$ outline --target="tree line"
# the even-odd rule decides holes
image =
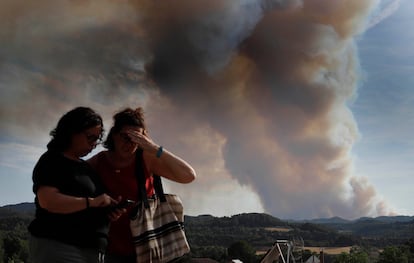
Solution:
[[[363,222],[366,228],[353,227],[362,231],[339,231],[330,225],[309,223],[295,223],[287,222],[266,214],[251,213],[237,215],[230,217],[215,217],[207,215],[194,217],[185,216],[185,229],[191,248],[191,253],[183,261],[193,258],[207,257],[220,262],[227,262],[231,259],[239,259],[246,263],[251,262],[259,262],[263,255],[258,255],[256,251],[267,251],[275,241],[281,239],[292,240],[300,237],[303,242],[303,246],[322,247],[333,247],[352,246],[350,252],[337,255],[325,255],[325,263],[343,263],[347,262],[362,263],[414,263],[414,222],[403,224],[395,224],[391,223],[387,225]],[[33,218],[33,214],[19,214],[14,213],[5,215],[0,213],[0,263],[21,262],[28,262],[28,234],[27,227]],[[302,250],[300,256],[304,261],[314,253],[308,250]],[[378,232],[387,233],[392,230],[393,234],[378,235]],[[375,232],[373,225],[382,229]],[[376,235],[369,235],[372,231]],[[284,229],[278,232],[277,229]]]

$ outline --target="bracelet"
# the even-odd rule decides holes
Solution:
[[[160,158],[163,152],[163,148],[164,147],[160,146],[157,151],[156,156],[158,158]]]
[[[89,209],[90,208],[89,197],[85,197],[86,203],[86,209]]]

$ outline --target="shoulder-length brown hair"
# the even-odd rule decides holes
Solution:
[[[47,145],[48,150],[58,151],[61,152],[65,150],[69,147],[71,143],[71,139],[73,135],[81,132],[93,127],[100,125],[102,128],[101,137],[103,133],[103,123],[102,119],[100,115],[90,108],[86,107],[76,107],[63,115],[58,122],[57,126],[49,133],[52,137],[51,141]]]

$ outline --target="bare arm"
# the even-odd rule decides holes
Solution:
[[[196,174],[193,168],[185,161],[179,157],[172,153],[167,150],[163,149],[162,153],[157,158],[157,153],[160,146],[156,144],[148,137],[140,133],[132,131],[129,131],[128,134],[134,143],[138,143],[136,144],[144,150],[143,157],[146,165],[150,172],[166,178],[179,183],[190,183],[196,178]]]
[[[48,186],[41,186],[37,192],[37,196],[41,207],[51,212],[64,214],[71,213],[87,209],[87,201],[85,197],[79,197],[71,196],[60,193],[58,189],[54,187]],[[105,207],[118,202],[105,193],[94,198],[88,196],[89,207]]]
[[[192,182],[195,178],[196,174],[193,168],[186,162],[177,156],[170,152],[164,149],[160,157],[156,157],[156,153],[160,147],[157,147],[155,151],[144,151],[144,160],[148,165],[148,169],[153,173],[169,179],[176,182],[181,183],[188,183]]]

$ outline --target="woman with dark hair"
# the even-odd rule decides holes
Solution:
[[[183,183],[189,183],[193,181],[196,175],[194,169],[186,162],[172,153],[152,141],[149,136],[144,120],[144,116],[142,108],[133,109],[127,108],[115,114],[113,118],[114,123],[103,146],[108,149],[101,152],[94,156],[88,161],[92,166],[97,171],[111,196],[138,201],[138,189],[135,171],[135,164],[136,152],[139,148],[143,150],[142,157],[146,182],[145,182],[147,193],[150,197],[154,192],[152,175],[156,174],[176,182]],[[117,222],[112,222],[109,231],[109,241],[106,259],[107,263],[136,263],[135,249],[133,245],[132,236],[130,229],[128,213],[123,213]]]
[[[33,190],[35,194],[36,216],[29,226],[30,238],[30,250],[31,262],[36,263],[52,262],[56,263],[73,262],[85,263],[90,262],[103,262],[103,254],[106,249],[109,224],[110,219],[114,221],[113,214],[108,214],[108,206],[118,203],[104,192],[104,187],[99,178],[87,162],[81,159],[93,150],[102,137],[103,131],[103,124],[101,116],[91,109],[86,107],[78,107],[63,115],[55,128],[50,134],[52,138],[47,146],[48,150],[41,156],[33,170]]]

